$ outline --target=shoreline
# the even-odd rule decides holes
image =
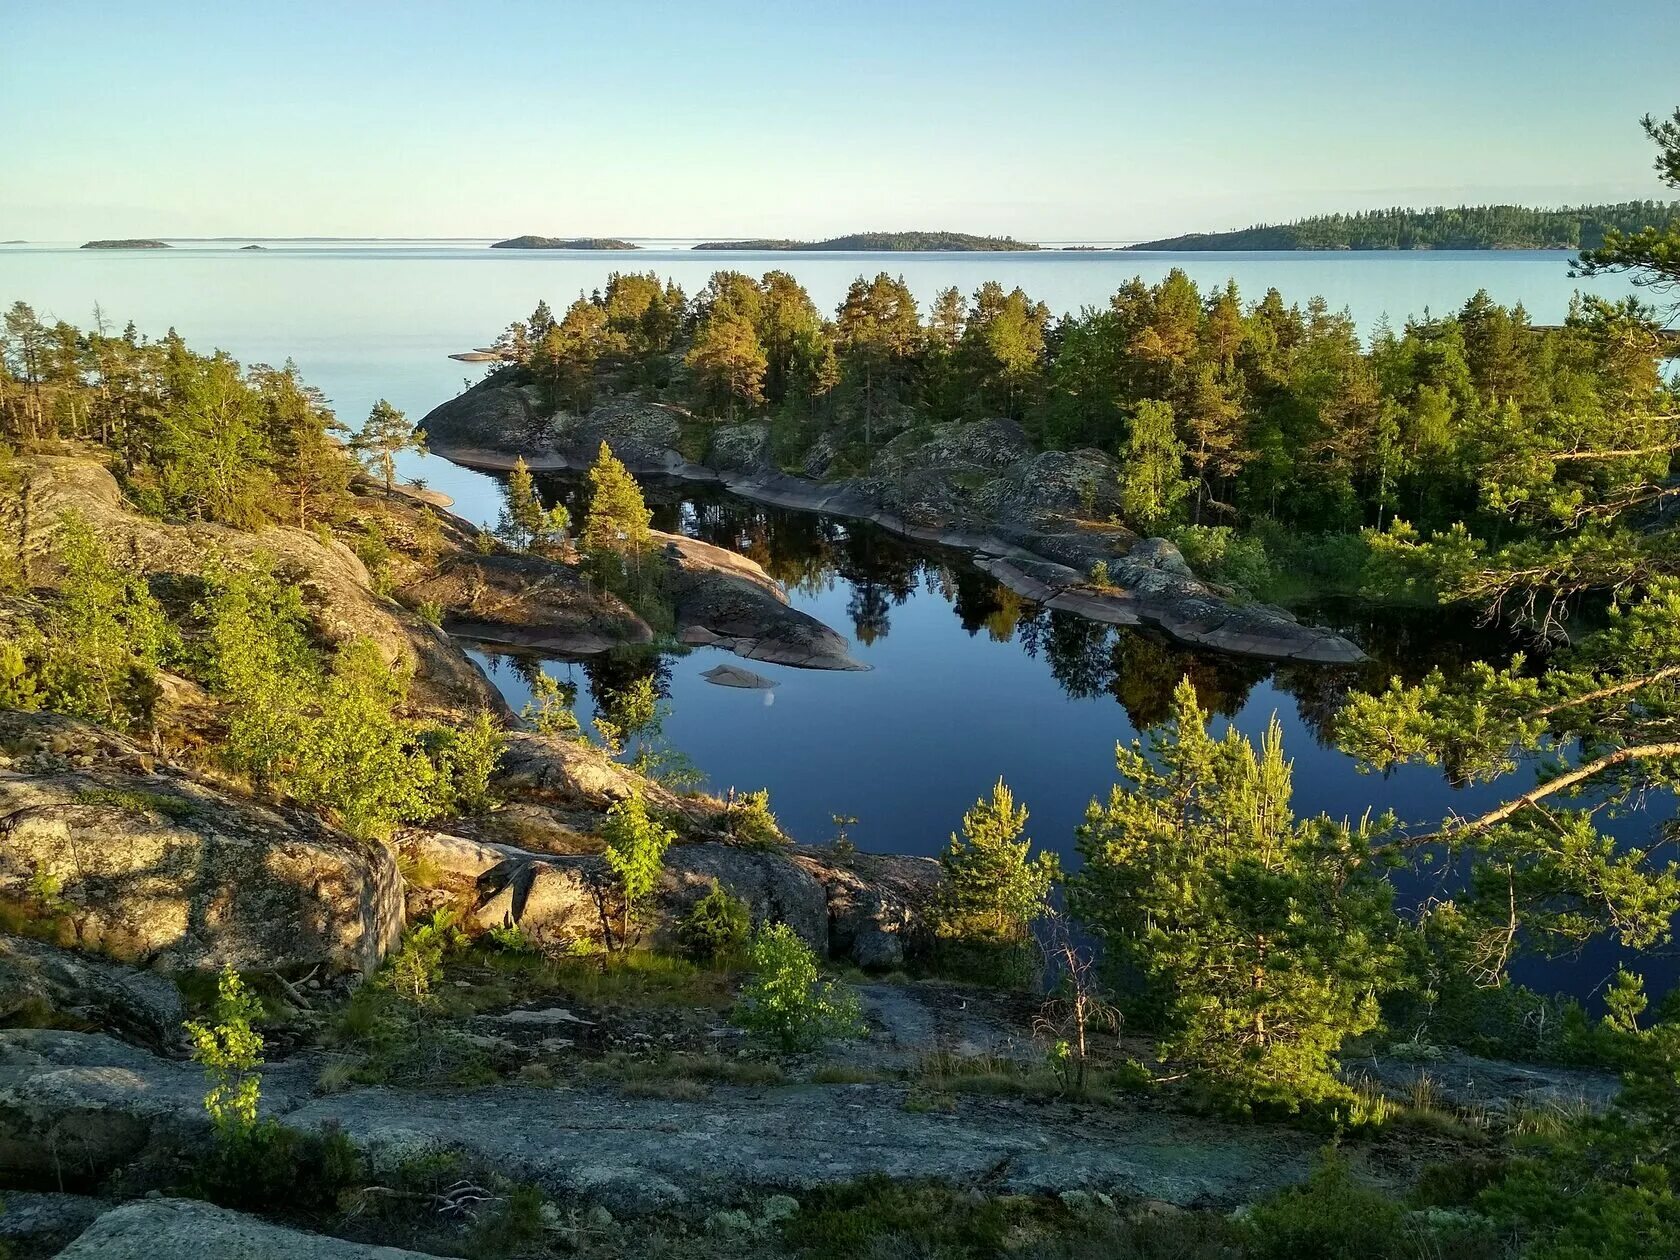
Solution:
[[[825,490],[822,484],[784,473],[740,474],[715,469],[683,459],[675,454],[657,465],[631,465],[638,475],[713,486],[765,506],[866,521],[909,540],[970,552],[972,562],[1017,595],[1049,608],[1117,627],[1153,626],[1180,642],[1248,657],[1329,665],[1352,665],[1367,660],[1365,653],[1345,637],[1328,630],[1283,621],[1294,633],[1265,633],[1249,627],[1230,628],[1225,621],[1208,621],[1201,612],[1187,616],[1171,602],[1152,600],[1124,591],[1110,592],[1090,587],[1080,572],[989,533],[918,526],[871,504],[844,485]],[[585,472],[590,465],[550,450],[523,456],[490,449],[433,442],[429,452],[462,467],[481,472],[509,472],[522,457],[531,472]]]

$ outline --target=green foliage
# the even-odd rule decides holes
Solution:
[[[724,888],[713,878],[710,890],[694,903],[677,927],[677,938],[685,953],[698,960],[727,962],[740,958],[746,951],[751,935],[751,914],[747,903]]]
[[[581,727],[573,709],[576,699],[576,688],[574,684],[563,684],[540,668],[531,681],[531,697],[521,711],[521,717],[541,733],[566,738],[577,738],[581,736]]]
[[[1680,1254],[1680,1157],[1673,1139],[1680,1126],[1680,1027],[1664,1025],[1646,1035],[1643,1052],[1630,1072],[1626,1090],[1612,1111],[1536,1141],[1476,1203],[1479,1209],[1518,1236],[1525,1260],[1632,1260],[1650,1256]]]
[[[1264,598],[1276,580],[1275,570],[1265,542],[1261,537],[1241,534],[1230,526],[1185,525],[1173,530],[1170,536],[1194,571],[1199,575],[1237,588],[1254,596]]]
[[[505,737],[485,713],[459,729],[416,723],[398,715],[407,693],[407,676],[387,664],[371,641],[350,640],[323,662],[312,641],[296,587],[261,567],[236,570],[213,567],[206,577],[206,596],[196,611],[205,628],[198,669],[214,693],[227,702],[228,728],[223,757],[278,793],[331,814],[350,832],[363,838],[386,834],[393,826],[449,811],[478,812],[493,806],[489,783]]]
[[[594,724],[608,750],[615,755],[622,753],[631,740],[641,740],[645,744],[657,738],[661,731],[666,714],[653,677],[647,674],[641,674],[620,686],[605,690],[599,695]]]
[[[1000,778],[989,798],[982,798],[963,816],[961,837],[953,833],[940,861],[945,875],[944,901],[939,913],[941,933],[954,937],[1019,944],[1027,940],[1032,923],[1045,911],[1051,889],[1061,873],[1056,855],[1044,851],[1030,857],[1031,839],[1021,839],[1028,816],[1025,806],[1016,807],[1011,791]]]
[[[1382,209],[1306,217],[1283,225],[1261,225],[1228,232],[1190,234],[1136,245],[1140,250],[1277,250],[1534,249],[1593,248],[1654,223],[1663,223],[1680,215],[1680,205],[1649,201],[1545,209],[1506,205]]]
[[[117,564],[83,515],[70,511],[61,518],[54,553],[62,572],[57,597],[46,609],[41,628],[27,627],[0,657],[0,690],[19,707],[51,709],[123,728],[146,726],[157,693],[153,672],[178,650],[178,638],[142,575]]]
[[[580,545],[585,552],[594,555],[609,553],[638,557],[650,544],[651,513],[647,508],[639,486],[604,440],[589,473],[591,496]]]
[[[1135,1002],[1136,1012],[1159,1024],[1161,1053],[1182,1060],[1204,1081],[1234,1101],[1294,1106],[1339,1094],[1334,1055],[1344,1039],[1375,1028],[1380,1016],[1375,996],[1399,983],[1401,958],[1390,885],[1368,856],[1371,831],[1321,819],[1299,822],[1290,811],[1291,775],[1275,719],[1258,750],[1235,729],[1218,741],[1210,736],[1193,688],[1185,679],[1174,694],[1174,717],[1142,744],[1116,749],[1120,777],[1106,804],[1092,803],[1078,837],[1085,868],[1070,883],[1070,908],[1104,942],[1115,974],[1141,977],[1145,987]]]
[[[1247,1218],[1250,1256],[1255,1260],[1365,1260],[1369,1258],[1400,1257],[1404,1231],[1402,1206],[1381,1192],[1357,1183],[1345,1157],[1333,1147],[1325,1150],[1305,1185],[1284,1191],[1256,1205]]]
[[[787,841],[771,808],[768,788],[738,793],[731,788],[726,800],[723,822],[727,834],[737,842],[752,847],[782,847]]]
[[[444,957],[463,944],[466,938],[457,925],[457,915],[450,911],[440,911],[405,931],[399,949],[388,959],[378,975],[378,982],[413,1003],[425,1003],[431,995],[433,987],[441,977]]]
[[[220,1138],[233,1141],[251,1134],[258,1124],[263,1040],[251,1025],[261,1012],[260,1002],[246,989],[238,973],[229,964],[221,973],[212,1022],[190,1021],[184,1026],[192,1045],[192,1059],[203,1067],[210,1086],[203,1103]]]
[[[1146,530],[1161,529],[1173,523],[1192,485],[1182,472],[1186,451],[1175,432],[1173,410],[1169,403],[1146,399],[1138,405],[1120,455],[1120,506],[1122,519]]]
[[[626,939],[643,903],[656,888],[662,872],[665,852],[676,836],[673,830],[649,816],[645,802],[638,792],[610,806],[601,833],[604,860],[617,882],[622,901],[621,938]]]
[[[1620,967],[1604,995],[1606,1010],[1605,1022],[1613,1031],[1632,1034],[1638,1032],[1638,1020],[1649,1005],[1641,976]]]
[[[426,452],[426,434],[412,424],[402,412],[383,398],[375,403],[361,429],[351,443],[351,449],[356,452],[368,469],[382,481],[388,495],[394,488],[397,456],[406,451]]]
[[[561,543],[570,524],[569,511],[562,505],[544,508],[529,469],[521,456],[511,471],[506,489],[506,499],[495,531],[497,538],[520,551]]]
[[[785,922],[763,925],[754,936],[751,949],[752,976],[744,987],[733,1018],[739,1025],[772,1041],[785,1052],[811,1049],[832,1038],[861,1036],[864,1030],[856,997],[844,987],[820,977],[817,958],[809,946]]]
[[[492,780],[506,745],[506,734],[487,711],[481,711],[470,723],[462,727],[434,726],[430,728],[427,751],[436,773],[435,805],[442,811],[466,815],[484,814],[501,803],[492,788]]]

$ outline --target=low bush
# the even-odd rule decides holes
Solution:
[[[745,953],[751,937],[751,914],[746,902],[725,889],[714,879],[710,890],[694,904],[678,925],[677,938],[685,953],[696,961],[728,963],[740,959]]]
[[[765,1037],[787,1052],[811,1049],[831,1038],[860,1036],[865,1032],[856,996],[834,982],[820,978],[815,952],[786,923],[767,925],[756,934],[751,949],[752,976],[744,988],[733,1018],[743,1027]]]

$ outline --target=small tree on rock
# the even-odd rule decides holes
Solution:
[[[962,818],[962,835],[953,834],[941,860],[946,877],[945,903],[941,917],[941,928],[950,935],[1015,944],[1025,941],[1033,921],[1045,912],[1051,887],[1059,875],[1059,862],[1051,852],[1030,856],[1031,839],[1021,839],[1029,813],[1024,806],[1017,807],[1010,789],[1000,778],[989,797],[980,799]]]
[[[675,832],[649,815],[640,793],[615,803],[609,810],[602,834],[605,862],[618,882],[622,901],[620,941],[628,941],[630,929],[647,897],[653,892],[663,871],[663,858],[668,847],[676,839]]]
[[[589,474],[592,494],[580,544],[584,551],[593,555],[605,553],[629,554],[635,559],[649,546],[651,517],[638,484],[604,440]]]
[[[426,451],[426,436],[423,430],[414,427],[404,414],[385,399],[380,399],[374,405],[365,424],[353,443],[353,448],[368,469],[382,480],[387,494],[392,493],[396,474],[395,461],[400,453],[411,450],[424,455]]]

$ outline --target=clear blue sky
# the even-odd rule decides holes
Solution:
[[[489,3],[367,0],[170,3],[5,0],[0,18],[0,238],[68,239],[102,235],[817,235],[867,228],[950,228],[1044,239],[1127,238],[1371,205],[1497,200],[1549,203],[1661,195],[1636,118],[1680,105],[1680,25],[1673,0],[1545,0],[1226,0],[999,3],[976,1]]]

